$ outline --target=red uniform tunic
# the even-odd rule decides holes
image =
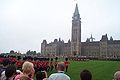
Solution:
[[[64,61],[65,66],[66,66],[67,68],[70,63],[68,61]]]

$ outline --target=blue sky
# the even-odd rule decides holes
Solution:
[[[97,42],[101,39],[101,36],[107,33],[108,34],[108,38],[110,38],[110,36],[113,36],[113,39],[118,40],[120,39],[120,30],[119,32],[120,24],[120,0],[77,0],[79,1],[69,0],[0,0],[0,52],[8,52],[11,50],[13,50],[22,52],[26,52],[28,50],[35,50],[40,53],[41,43],[44,39],[46,39],[48,43],[52,41],[56,38],[58,39],[59,37],[66,42],[71,38],[72,17],[74,12],[76,2],[78,3],[79,12],[81,17],[82,25],[81,24],[82,32],[82,42],[86,41],[86,38],[90,37],[91,33]]]

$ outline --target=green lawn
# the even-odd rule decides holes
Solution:
[[[92,80],[112,80],[114,73],[118,70],[120,70],[120,62],[118,61],[70,61],[70,63],[68,71],[66,74],[70,76],[71,80],[80,80],[79,76],[80,72],[84,69],[89,69],[87,70],[91,71],[93,77]]]

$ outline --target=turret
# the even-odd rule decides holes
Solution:
[[[103,41],[108,41],[107,33],[106,35],[102,35],[102,37],[100,41],[105,42]]]
[[[100,41],[100,56],[103,58],[107,58],[108,56],[108,52],[107,54],[108,50],[108,40],[107,33],[106,35],[102,35],[102,37]]]
[[[113,41],[112,35],[110,38],[110,41]]]
[[[46,54],[46,48],[47,42],[48,41],[44,40],[43,41],[41,44],[41,52],[42,54]]]

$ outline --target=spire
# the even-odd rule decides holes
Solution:
[[[80,16],[77,3],[76,4],[76,5],[74,13],[72,18],[74,19],[72,20],[80,20]]]
[[[79,12],[77,2],[76,5],[74,15],[75,16],[79,15]]]
[[[96,38],[93,38],[92,33],[90,38],[87,38],[91,41],[89,42],[94,42],[92,41]]]
[[[110,41],[113,41],[112,35],[110,38]]]

